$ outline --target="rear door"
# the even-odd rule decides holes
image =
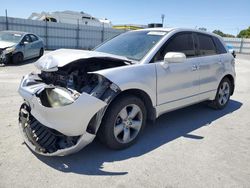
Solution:
[[[27,34],[23,37],[22,42],[23,46],[22,49],[23,47],[23,51],[24,59],[32,58],[31,57],[33,56],[32,41],[29,35]]]
[[[222,71],[223,67],[223,65],[221,57],[217,52],[216,46],[212,36],[206,34],[200,33],[196,33],[195,36],[196,41],[197,39],[198,47],[198,56],[197,58],[199,62],[199,66],[200,86],[200,92],[203,93],[210,92],[217,89],[218,85],[218,79]]]

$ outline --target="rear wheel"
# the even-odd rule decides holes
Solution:
[[[144,104],[141,99],[134,96],[123,96],[117,100],[112,103],[109,107],[103,119],[103,121],[99,131],[98,135],[101,141],[105,143],[109,148],[114,149],[122,149],[128,147],[134,143],[137,139],[141,133],[145,125],[146,121],[146,109]]]
[[[21,52],[17,52],[19,53],[14,54],[12,58],[13,63],[15,64],[23,62],[23,54]]]
[[[232,90],[232,85],[229,79],[227,78],[223,78],[219,85],[218,89],[217,90],[216,99],[211,102],[210,106],[216,109],[221,109],[225,108],[229,101],[231,92]]]

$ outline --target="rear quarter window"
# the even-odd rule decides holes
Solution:
[[[225,47],[220,40],[221,39],[216,38],[218,37],[213,37],[215,44],[217,53],[220,54],[227,53],[227,51]]]

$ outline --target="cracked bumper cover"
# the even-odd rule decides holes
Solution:
[[[95,137],[95,134],[91,134],[86,131],[88,125],[92,117],[99,111],[107,105],[105,102],[86,93],[82,93],[73,103],[68,105],[57,107],[47,107],[43,105],[39,99],[36,94],[47,88],[55,87],[57,86],[53,86],[47,85],[34,78],[34,74],[30,74],[25,76],[22,80],[18,90],[19,93],[29,105],[31,110],[30,111],[31,115],[42,124],[47,127],[57,131],[61,133],[66,136],[72,137],[73,136],[80,136],[77,142],[74,146],[64,149],[60,149],[53,153],[39,153],[39,154],[52,156],[53,155],[64,155],[78,151],[91,142],[92,142]],[[28,138],[24,131],[21,131],[26,143],[33,151],[38,152],[35,146]]]

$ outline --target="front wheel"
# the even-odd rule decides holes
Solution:
[[[21,52],[17,52],[19,53],[14,54],[12,59],[14,64],[17,64],[23,62],[23,60],[24,58],[22,53]]]
[[[133,96],[123,96],[112,103],[107,110],[103,120],[102,124],[99,130],[99,134],[98,135],[101,141],[105,143],[109,148],[114,149],[122,149],[128,147],[134,143],[137,139],[141,133],[146,122],[146,109],[144,104],[142,100],[137,97]]]
[[[229,79],[227,78],[223,78],[219,85],[218,89],[217,90],[216,99],[211,102],[210,106],[216,109],[221,109],[225,108],[229,101],[231,92],[232,90],[232,85]]]

